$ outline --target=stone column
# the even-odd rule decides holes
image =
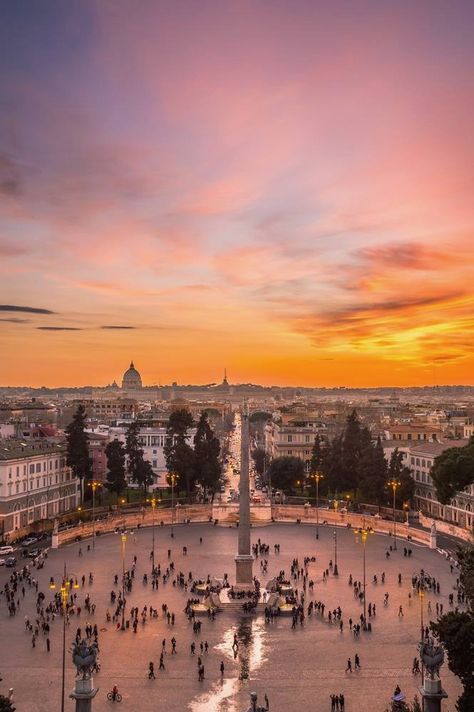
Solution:
[[[245,403],[241,415],[241,462],[239,488],[239,518],[238,541],[238,552],[235,558],[236,566],[236,586],[244,589],[253,587],[253,579],[252,572],[253,556],[251,552],[250,527],[250,499],[249,466],[249,423],[247,407]]]
[[[430,549],[436,549],[437,547],[437,533],[436,526],[434,520],[433,520],[431,525],[430,534]]]
[[[99,688],[93,688],[93,679],[90,677],[85,679],[78,677],[76,680],[74,691],[70,693],[69,697],[76,700],[76,712],[91,712],[92,708],[92,700],[97,693]]]
[[[426,677],[423,686],[419,688],[423,701],[423,708],[424,712],[441,712],[441,701],[449,696],[446,693],[442,688],[440,679],[433,679]]]

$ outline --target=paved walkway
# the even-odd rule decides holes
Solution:
[[[128,537],[126,548],[126,567],[130,568],[134,555],[138,556],[135,584],[127,603],[133,606],[151,605],[159,610],[159,618],[140,625],[136,636],[130,629],[122,633],[105,620],[114,578],[121,570],[121,542],[114,534],[98,538],[95,551],[86,552],[86,541],[51,552],[44,569],[38,572],[39,587],[50,600],[49,576],[60,582],[65,560],[69,571],[78,577],[94,572],[94,583],[78,590],[78,599],[81,604],[88,593],[97,606],[95,615],[87,616],[83,608],[79,621],[74,617],[66,634],[69,646],[78,625],[84,627],[88,621],[99,626],[101,672],[94,679],[100,690],[92,708],[97,712],[113,708],[104,696],[115,682],[124,696],[120,710],[151,712],[157,709],[196,712],[240,712],[247,709],[250,690],[269,695],[272,711],[330,710],[329,694],[344,692],[347,712],[383,712],[397,683],[411,699],[420,681],[410,674],[419,634],[419,601],[409,597],[411,576],[422,567],[441,582],[441,595],[427,594],[424,613],[430,600],[434,616],[436,601],[448,609],[448,596],[455,581],[448,564],[438,553],[413,544],[413,558],[403,557],[403,545],[386,560],[388,537],[370,536],[367,545],[367,599],[378,606],[372,632],[355,640],[348,630],[347,618],[357,619],[363,610],[348,584],[348,575],[362,580],[362,550],[352,531],[338,530],[338,561],[340,576],[323,582],[322,572],[334,556],[333,528],[320,527],[321,539],[316,542],[313,528],[294,524],[277,524],[251,530],[253,542],[259,537],[270,546],[268,574],[261,576],[259,559],[254,563],[254,572],[264,583],[284,569],[288,575],[292,557],[317,556],[317,562],[310,565],[309,576],[316,582],[313,595],[307,593],[306,602],[321,600],[326,604],[326,611],[341,605],[345,626],[341,634],[338,627],[314,615],[292,631],[291,616],[266,625],[263,617],[237,619],[220,614],[213,623],[203,618],[201,635],[195,635],[183,611],[188,595],[170,580],[156,591],[142,582],[143,573],[150,570],[151,529],[141,530]],[[2,644],[0,652],[1,693],[14,686],[17,712],[48,712],[59,707],[61,680],[61,620],[54,621],[50,635],[51,651],[48,655],[44,638],[40,635],[34,650],[24,627],[24,616],[35,618],[35,594],[28,589],[17,615],[9,618],[3,595],[0,599],[0,623]],[[156,560],[165,570],[168,563],[167,549],[171,548],[176,571],[202,578],[210,574],[222,578],[225,571],[233,579],[237,531],[205,525],[176,526],[173,540],[167,527],[156,529]],[[442,683],[451,697],[444,709],[454,710],[459,684],[444,665]],[[209,652],[203,655],[205,681],[198,682],[196,659],[201,641],[208,640]],[[351,674],[344,672],[347,658],[359,653],[362,669]],[[168,626],[160,608],[165,601],[176,616],[176,626]],[[68,653],[66,688],[67,694],[74,686],[74,670]],[[167,641],[164,671],[157,671],[163,638]],[[149,660],[154,660],[157,680],[146,678]],[[373,573],[380,579],[383,570],[386,575],[385,585],[372,583]],[[171,636],[177,638],[177,656],[171,656]],[[0,568],[1,589],[11,572]],[[231,647],[236,632],[240,642],[237,656]],[[189,654],[192,640],[197,644],[196,657]],[[383,607],[384,592],[390,593],[389,606]],[[274,543],[281,544],[281,554],[273,554]],[[222,681],[218,667],[223,660],[225,668]],[[74,710],[73,702],[67,698],[66,710]],[[404,580],[401,587],[396,580],[400,571]],[[186,557],[181,550],[185,544],[189,550]],[[396,615],[401,604],[405,616]],[[77,556],[80,545],[85,554]]]

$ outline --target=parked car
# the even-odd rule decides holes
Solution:
[[[29,550],[28,555],[28,557],[33,559],[37,557],[40,553],[41,550],[37,548]]]
[[[13,554],[15,550],[13,546],[7,545],[0,547],[0,555],[6,555]]]
[[[35,537],[29,537],[23,541],[22,545],[25,546],[29,546],[29,545],[37,543],[38,539]]]
[[[16,563],[16,558],[13,556],[11,556],[6,559],[5,564],[6,567],[14,567]]]

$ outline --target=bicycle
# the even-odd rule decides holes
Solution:
[[[107,695],[107,699],[110,701],[116,702],[120,702],[122,701],[122,697],[120,693],[111,691]]]

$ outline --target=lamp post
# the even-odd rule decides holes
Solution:
[[[76,580],[72,585],[72,579],[68,579],[66,568],[66,564],[64,564],[64,570],[62,584],[60,589],[61,603],[63,618],[62,652],[62,676],[61,699],[61,712],[64,712],[65,708],[65,664],[66,642],[66,623],[68,603],[69,593],[71,586],[75,589],[80,588]],[[51,578],[50,585],[50,589],[56,589],[56,585],[53,578]]]
[[[334,564],[333,575],[338,576],[337,553],[337,521],[334,528]],[[334,499],[333,502],[335,512],[337,516],[337,511],[339,503],[339,499]]]
[[[319,539],[319,484],[320,480],[324,478],[324,476],[321,472],[317,471],[309,476],[315,481],[316,485],[316,539]]]
[[[364,621],[363,626],[364,630],[367,630],[367,614],[366,591],[366,544],[367,538],[369,534],[373,534],[373,529],[369,527],[365,527],[365,523],[364,526],[360,528],[355,530],[355,534],[360,536],[363,546],[363,595],[364,617]]]
[[[394,530],[393,528],[394,536],[394,547],[393,545],[394,550],[397,550],[396,529],[396,516],[395,512],[396,502],[396,490],[401,484],[400,480],[393,479],[388,482],[389,487],[391,487],[393,492],[393,516]]]
[[[122,531],[121,535],[122,551],[122,607],[121,626],[121,630],[124,631],[125,629],[125,546],[127,538],[126,532]]]
[[[156,504],[158,500],[153,496],[152,498],[147,500],[147,502],[151,503],[152,509],[152,575],[154,574],[155,568],[155,510]]]
[[[174,531],[173,527],[174,521],[174,488],[176,483],[180,476],[174,473],[171,473],[169,477],[170,477],[171,487],[172,500],[171,505],[171,538],[175,537],[174,536]]]
[[[406,501],[403,505],[404,511],[405,509],[406,519],[406,525],[410,524],[409,523],[409,503],[407,502]]]
[[[92,546],[95,550],[95,493],[97,488],[102,487],[102,483],[94,480],[87,484],[92,488],[92,525],[93,523],[92,530]]]

